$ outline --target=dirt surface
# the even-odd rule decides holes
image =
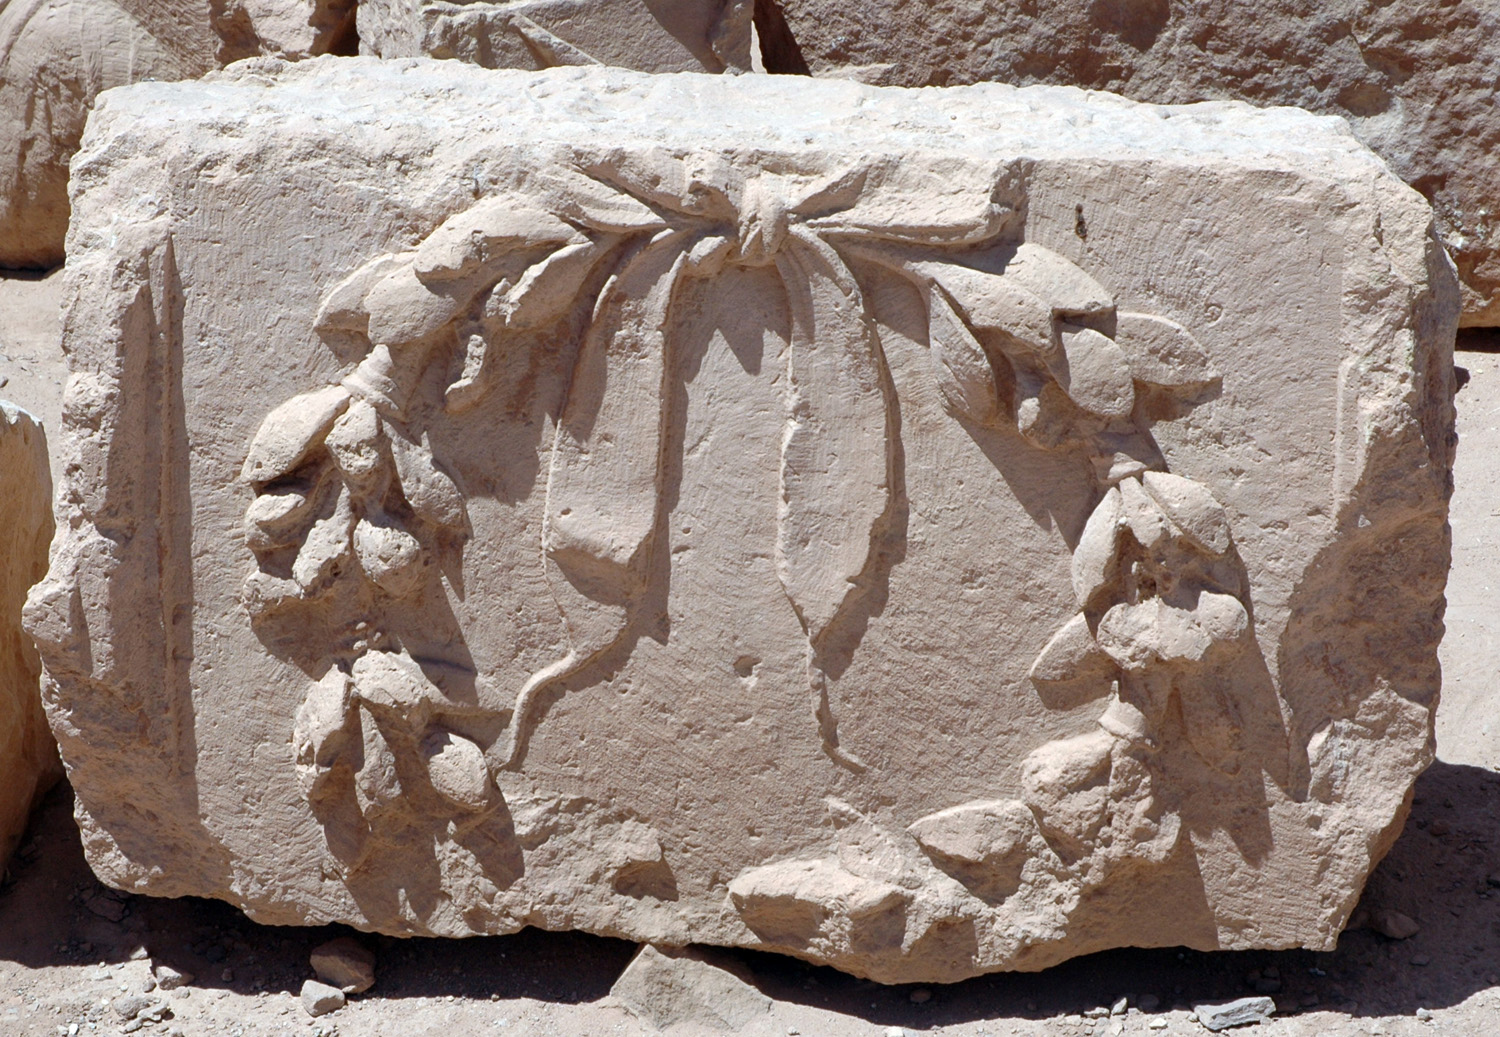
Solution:
[[[1439,762],[1421,779],[1408,828],[1370,883],[1360,914],[1380,921],[1400,912],[1420,926],[1415,935],[1397,941],[1366,928],[1348,931],[1335,953],[1267,952],[1116,951],[1084,958],[1036,975],[998,974],[946,987],[883,987],[772,955],[737,954],[775,1005],[748,1033],[838,1037],[895,1033],[961,1035],[1204,1034],[1189,1006],[1268,992],[1277,1001],[1277,1017],[1242,1032],[1259,1035],[1485,1034],[1500,1026],[1500,810],[1500,723],[1485,703],[1500,670],[1500,616],[1492,589],[1500,579],[1500,336],[1467,335],[1458,361],[1471,378],[1459,395],[1460,441],[1453,515],[1455,564],[1444,653],[1445,701],[1439,716]],[[610,999],[609,989],[635,951],[630,943],[586,936],[528,931],[509,937],[448,941],[360,937],[377,955],[377,985],[333,1014],[312,1019],[298,1001],[311,948],[343,930],[260,927],[224,904],[197,900],[157,900],[106,891],[84,864],[66,787],[50,796],[0,887],[0,1037],[46,1037],[127,1032],[235,1037],[513,1034],[628,1035],[652,1032]],[[18,369],[13,299],[33,295],[0,281],[0,377]],[[132,1028],[117,1012],[134,993],[165,1007],[164,1018]],[[165,965],[196,977],[181,990],[144,992],[153,965]],[[1113,1018],[1089,1018],[1123,996],[1131,1008]],[[47,379],[49,357],[35,356],[26,364]]]

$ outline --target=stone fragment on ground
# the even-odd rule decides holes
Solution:
[[[317,980],[308,979],[304,982],[300,992],[300,1001],[304,1010],[309,1016],[317,1017],[329,1014],[343,1008],[347,1002],[345,993],[339,988]]]
[[[560,66],[611,65],[647,72],[750,72],[752,65],[752,4],[747,0],[671,0],[668,4],[646,0],[479,0],[458,5],[442,0],[361,0],[358,7],[360,53],[387,58],[424,56],[465,61],[491,68],[541,69]]]
[[[156,963],[153,968],[153,978],[162,991],[173,991],[188,986],[193,982],[194,976],[190,973],[184,972],[164,963]]]
[[[1019,85],[1045,83],[1114,91],[1137,100],[1175,104],[1238,98],[1261,106],[1290,105],[1341,117],[1405,179],[1434,203],[1443,237],[1457,264],[1464,284],[1464,324],[1500,326],[1500,221],[1492,217],[1500,195],[1500,108],[1495,103],[1495,83],[1500,77],[1500,6],[1490,0],[1292,0],[1271,7],[1242,0],[1170,3],[1165,0],[1063,0],[1041,5],[989,0],[960,4],[912,4],[899,0],[775,0],[756,12],[770,70],[845,76],[894,85],[923,86],[995,81]]]
[[[1260,996],[1243,998],[1220,1004],[1201,1004],[1194,1007],[1196,1020],[1208,1030],[1216,1032],[1263,1022],[1272,1017],[1276,1010],[1275,1002],[1271,997]]]
[[[23,836],[32,808],[63,773],[42,707],[40,658],[30,639],[21,628],[21,614],[28,590],[46,572],[48,547],[53,530],[48,452],[44,430],[28,412],[0,399],[0,874]]]
[[[1369,926],[1391,940],[1405,940],[1415,935],[1421,930],[1417,922],[1400,911],[1386,908],[1378,908],[1370,913]]]
[[[1174,111],[1068,90],[979,86],[922,93],[785,77],[651,77],[612,68],[488,73],[460,62],[245,62],[200,83],[141,84],[105,97],[76,164],[75,254],[67,266],[70,385],[63,433],[73,517],[29,606],[90,862],[106,883],[151,894],[219,896],[274,924],[338,921],[396,936],[577,928],[649,942],[737,945],[792,954],[885,982],[931,983],[1052,963],[1115,945],[1332,948],[1369,872],[1401,830],[1414,777],[1429,763],[1444,580],[1456,287],[1424,203],[1334,120],[1228,103]],[[369,204],[330,207],[315,187],[333,181]],[[247,211],[275,218],[223,243]]]
[[[752,985],[747,971],[723,953],[712,949],[659,947],[644,944],[611,989],[612,997],[638,1018],[659,1029],[681,1024],[706,1028],[710,1032],[739,1032],[769,1012],[773,1002]]]
[[[230,0],[212,4],[182,0],[12,0],[0,4],[0,157],[0,268],[50,269],[62,263],[69,212],[67,185],[69,165],[96,97],[105,90],[143,80],[173,80],[197,77],[230,61],[259,54],[299,57],[325,52],[350,39],[354,0]]]
[[[346,993],[361,993],[369,990],[375,983],[375,954],[356,939],[345,936],[326,942],[314,948],[310,954],[310,963],[319,980],[339,988]]]

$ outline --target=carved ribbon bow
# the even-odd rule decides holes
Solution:
[[[808,639],[810,682],[822,738],[831,755],[852,767],[861,763],[838,749],[819,652],[866,567],[892,505],[892,402],[876,327],[838,246],[847,242],[965,246],[993,238],[1012,212],[983,194],[932,222],[900,223],[885,215],[868,220],[857,204],[874,171],[853,170],[818,179],[764,173],[745,175],[715,155],[688,160],[621,164],[608,172],[626,191],[666,213],[664,226],[639,242],[603,290],[585,340],[552,454],[544,538],[547,556],[566,578],[557,595],[573,639],[569,655],[534,675],[522,689],[511,725],[513,759],[523,751],[536,693],[609,649],[624,632],[633,604],[644,591],[659,527],[666,409],[674,363],[670,330],[672,301],[686,277],[712,277],[728,266],[775,267],[785,288],[791,311],[786,422],[781,443],[777,572]]]

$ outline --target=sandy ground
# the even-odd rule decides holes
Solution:
[[[1205,1034],[1189,1007],[1268,991],[1278,1004],[1277,1017],[1243,1032],[1262,1037],[1500,1033],[1500,780],[1500,721],[1488,703],[1500,669],[1500,550],[1500,333],[1465,335],[1458,362],[1471,376],[1459,397],[1460,443],[1453,512],[1454,552],[1439,729],[1439,762],[1421,779],[1408,828],[1370,882],[1362,907],[1367,915],[1396,910],[1420,924],[1416,935],[1397,941],[1362,928],[1346,932],[1336,952],[1203,953],[1173,950],[1119,951],[1082,958],[1037,975],[994,975],[946,987],[884,987],[776,956],[736,953],[773,1005],[745,1033],[877,1037],[892,1033],[1008,1037],[1012,1035]],[[334,1014],[311,1019],[298,1001],[311,948],[342,930],[265,928],[216,901],[146,899],[107,891],[85,866],[65,787],[49,797],[0,887],[0,1037],[74,1037],[79,1034],[400,1037],[484,1035],[628,1035],[654,1032],[613,1001],[608,991],[636,949],[620,940],[529,931],[508,937],[445,941],[361,937],[377,953],[377,986]],[[51,309],[58,296],[56,279],[0,281],[0,380],[0,395],[16,399],[54,427],[61,376]],[[187,988],[144,995],[166,1007],[165,1018],[131,1030],[111,1005],[146,989],[154,963],[194,974]],[[1133,1007],[1113,1019],[1088,1017],[1122,997]]]

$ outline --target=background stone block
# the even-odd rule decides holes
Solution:
[[[78,206],[68,276],[65,531],[28,608],[92,866],[110,883],[155,893],[221,896],[276,924],[339,920],[398,935],[574,928],[673,945],[694,941],[780,950],[885,981],[948,980],[1122,945],[1329,948],[1404,817],[1413,778],[1430,762],[1447,542],[1456,285],[1425,205],[1335,120],[1229,104],[1166,110],[1072,90],[982,87],[923,93],[771,77],[642,76],[619,70],[486,73],[453,61],[247,63],[197,84],[143,84],[105,97],[75,169]]]
[[[357,14],[361,53],[374,56],[454,58],[489,68],[541,69],[558,66],[603,64],[656,73],[688,71],[721,72],[751,70],[751,0],[506,0],[454,3],[447,0],[362,0]]]
[[[985,81],[1071,85],[1114,91],[1137,100],[1175,104],[1228,98],[1264,105],[1290,105],[1343,116],[1395,171],[1435,205],[1441,235],[1457,264],[1464,288],[1464,325],[1500,326],[1500,161],[1500,111],[1495,88],[1500,79],[1500,6],[1490,0],[1288,0],[1269,5],[1251,0],[1046,0],[1026,4],[1003,0],[858,0],[774,0],[757,13],[770,69],[850,76],[893,85],[952,85]]]
[[[0,870],[24,833],[31,808],[62,774],[56,748],[43,714],[40,696],[41,663],[34,645],[21,628],[21,614],[28,590],[46,571],[47,549],[53,530],[50,508],[52,486],[45,438],[41,428],[28,413],[0,399]]]
[[[222,3],[187,0],[0,0],[0,268],[46,269],[62,264],[68,219],[68,167],[95,97],[102,91],[137,81],[191,79],[232,60],[262,54],[296,58],[337,49],[352,36],[353,0],[226,0]]]

